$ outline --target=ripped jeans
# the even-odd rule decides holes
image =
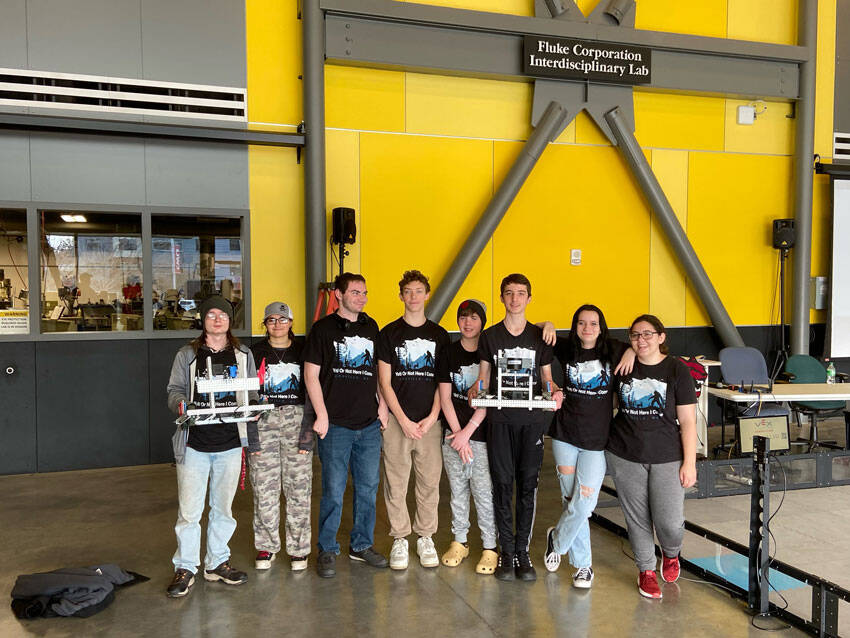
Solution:
[[[585,450],[556,439],[552,439],[552,445],[563,501],[563,512],[553,531],[554,543],[554,550],[562,555],[569,552],[569,561],[575,568],[590,567],[592,562],[589,525],[588,520],[597,503],[599,491],[606,472],[606,461],[604,451]],[[561,472],[560,466],[573,467],[574,472],[566,474]]]

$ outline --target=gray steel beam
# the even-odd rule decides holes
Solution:
[[[633,132],[619,112],[618,107],[605,114],[605,118],[617,140],[617,146],[650,204],[652,209],[680,263],[683,267],[706,311],[725,346],[743,346],[744,343],[711,282],[652,170]]]
[[[425,313],[428,318],[436,322],[440,320],[484,249],[516,196],[548,144],[555,139],[563,127],[567,117],[567,110],[561,105],[553,101],[549,105],[523,147],[519,155],[452,263],[445,276],[431,297]]]
[[[799,43],[811,52],[809,59],[800,66],[800,96],[796,111],[795,176],[795,221],[796,239],[793,258],[793,299],[790,340],[792,354],[809,354],[809,297],[811,266],[811,248],[814,132],[817,25],[817,0],[800,0],[798,14]]]
[[[326,18],[326,55],[329,63],[395,70],[532,82],[522,71],[522,35],[503,31],[465,30],[432,23],[422,24],[375,20],[354,16],[330,14]],[[796,99],[798,70],[797,47],[768,46],[788,53],[786,57],[743,57],[747,47],[730,47],[726,53],[709,53],[673,48],[652,49],[652,82],[646,87],[661,90],[755,98]],[[564,20],[521,18],[526,21],[537,21],[567,28],[547,30],[561,37],[575,37],[573,25],[589,26]],[[645,46],[657,46],[658,35],[674,34],[655,34],[644,41],[628,42]],[[694,46],[715,39],[683,36]],[[617,33],[632,33],[632,30],[617,28]]]
[[[304,136],[299,134],[261,132],[242,129],[160,124],[67,117],[58,117],[24,114],[0,113],[0,130],[10,130],[86,134],[95,134],[125,137],[135,137],[204,142],[212,142],[287,147],[299,147],[304,145]]]
[[[319,6],[319,0],[303,0],[302,11],[303,45],[303,107],[306,139],[304,188],[305,200],[305,314],[309,319],[317,298],[319,287],[326,275],[326,201],[324,59],[325,41],[324,16]]]

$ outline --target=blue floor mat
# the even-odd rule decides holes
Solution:
[[[694,564],[708,571],[723,577],[731,583],[743,589],[748,591],[748,558],[739,554],[723,554],[725,555],[688,559]],[[769,577],[771,586],[777,590],[788,590],[809,587],[805,583],[770,568]]]

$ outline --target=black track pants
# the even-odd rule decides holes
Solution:
[[[543,458],[543,436],[546,429],[546,424],[508,424],[491,422],[488,437],[488,452],[494,496],[494,510],[500,545],[503,552],[514,553],[518,550],[528,550],[534,519],[539,474]],[[512,514],[512,501],[515,482],[516,486],[516,534]]]

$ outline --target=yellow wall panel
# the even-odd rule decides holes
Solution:
[[[294,128],[302,119],[302,104],[301,81],[297,78],[301,71],[302,56],[301,47],[301,23],[297,18],[296,0],[249,0],[246,4],[246,52],[248,96],[248,117],[251,123],[265,123],[286,124]],[[265,127],[252,124],[251,128],[257,129]]]
[[[504,275],[517,271],[526,274],[532,282],[533,301],[527,314],[532,321],[551,320],[560,328],[568,328],[573,312],[582,303],[595,303],[603,309],[610,326],[627,326],[634,317],[648,309],[650,223],[648,211],[627,169],[614,148],[606,147],[553,145],[546,150],[494,235],[493,294],[498,299],[498,285]],[[497,142],[495,146],[495,184],[499,183],[522,147],[519,143]],[[582,249],[582,264],[570,266],[570,249]],[[493,319],[503,317],[503,309],[499,308]]]
[[[361,256],[362,272],[367,278],[370,297],[367,312],[383,325],[401,315],[404,307],[398,297],[398,282],[404,270],[417,268],[428,276],[433,287],[438,286],[454,257],[479,218],[492,194],[492,142],[466,139],[363,133],[360,138],[361,176]],[[458,303],[468,297],[480,298],[491,308],[491,248],[487,246],[441,322],[446,329],[457,330],[455,310]]]
[[[797,0],[728,0],[728,38],[735,39],[795,45],[797,41]]]
[[[408,2],[463,9],[516,15],[527,16],[534,16],[534,0],[500,0],[496,3],[491,0],[402,0]]]
[[[252,315],[257,325],[262,318],[265,306],[272,301],[280,300],[290,304],[295,315],[294,331],[304,333],[306,315],[314,310],[304,308],[305,288],[303,193],[303,164],[297,164],[295,149],[260,146],[250,146],[249,151],[250,172],[251,246],[251,273]],[[262,328],[254,324],[251,328],[254,334],[262,334]]]
[[[685,274],[680,265],[654,215],[653,215],[650,240],[649,301],[649,311],[660,317],[666,326],[683,326],[686,322],[685,312],[686,284]],[[652,151],[651,166],[683,228],[687,228],[688,158],[688,151],[658,150]]]
[[[696,150],[722,150],[724,131],[724,100],[719,98],[679,95],[650,92],[634,92],[636,136],[642,146],[657,148],[674,148]]]
[[[702,0],[691,2],[664,0],[638,0],[636,6],[636,28],[642,29],[718,37],[726,37],[727,21],[727,0]]]
[[[704,267],[734,323],[738,325],[768,324],[771,318],[778,255],[771,243],[772,219],[792,217],[792,159],[787,157],[732,154],[690,153],[688,211],[688,235]],[[686,312],[688,325],[705,325],[709,323],[700,303],[689,290]]]
[[[575,142],[578,144],[583,144],[611,146],[611,143],[595,122],[585,111],[581,111],[576,116],[572,124],[575,128]]]
[[[325,81],[326,127],[386,131],[404,131],[404,91],[405,73],[399,72],[330,65],[325,65]]]
[[[355,218],[359,236],[361,226],[360,195],[360,181],[359,132],[350,131],[328,130],[326,134],[326,190],[327,232],[329,239],[332,232],[332,210],[337,207],[346,207],[355,209]],[[360,272],[360,237],[358,236],[355,243],[345,248],[350,254],[343,259],[343,268],[350,272]],[[327,264],[329,278],[339,274],[339,265],[329,252]]]
[[[474,79],[436,75],[408,73],[406,79],[406,132],[413,133],[504,139],[527,139],[530,132],[531,100],[533,87],[530,83]]]
[[[833,154],[833,127],[834,105],[836,14],[836,0],[818,0],[818,35],[816,73],[816,90],[814,148],[814,152],[819,154],[824,158],[831,158]]]
[[[791,103],[775,102],[756,102],[728,99],[726,103],[725,130],[725,150],[732,152],[792,155],[794,151],[795,127],[796,120],[788,117],[793,112]],[[755,104],[757,116],[754,123],[750,125],[738,125],[737,120],[737,109],[739,105]]]

